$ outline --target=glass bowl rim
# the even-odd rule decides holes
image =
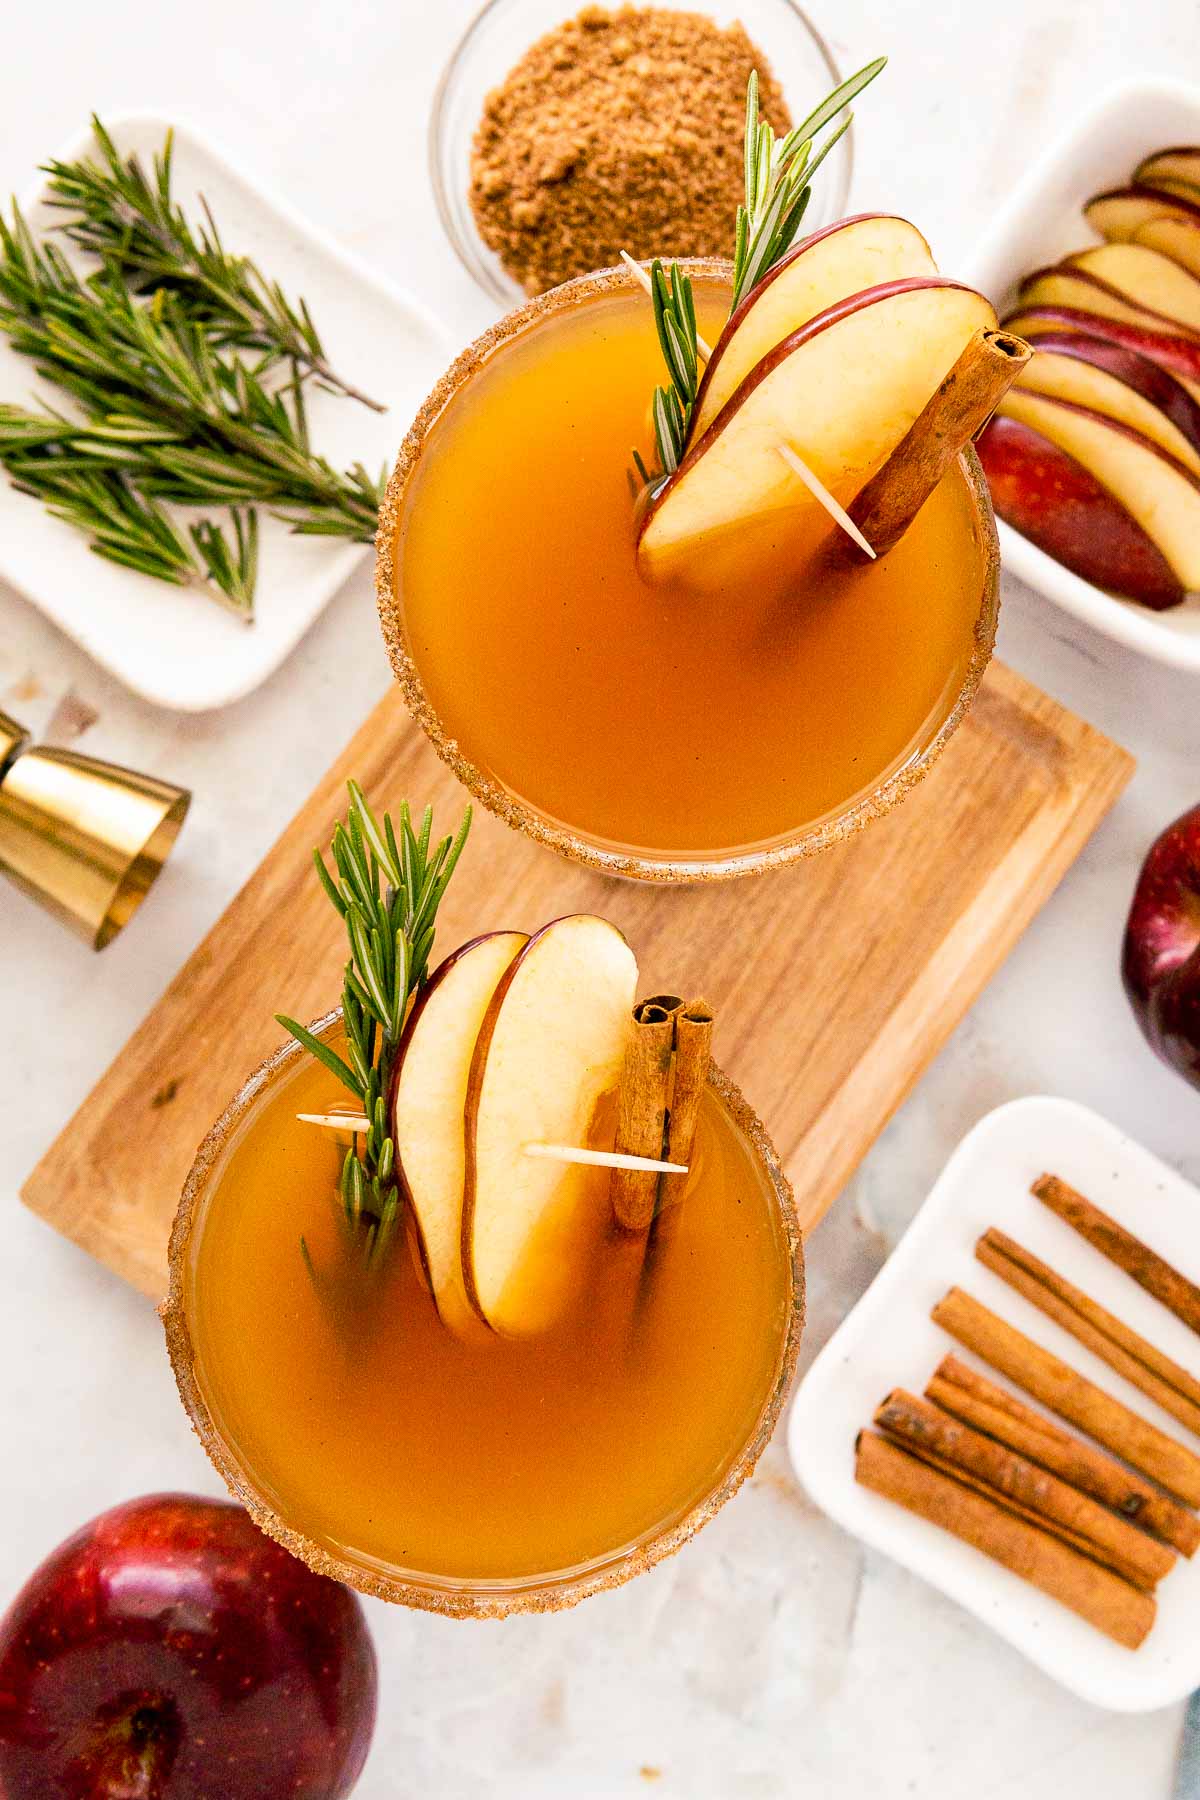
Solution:
[[[954,703],[927,744],[875,787],[841,811],[780,842],[723,856],[650,855],[610,848],[556,822],[485,773],[448,734],[427,695],[409,645],[396,585],[396,545],[409,483],[418,467],[428,434],[447,407],[497,349],[560,310],[636,286],[633,274],[622,266],[577,277],[523,303],[486,328],[449,366],[422,405],[402,441],[381,507],[375,541],[375,585],[380,624],[392,669],[408,708],[439,756],[476,799],[513,829],[599,874],[667,884],[721,881],[773,871],[833,847],[891,811],[930,770],[967,714],[991,659],[997,631],[1000,600],[1000,550],[989,489],[973,445],[959,457],[983,534],[984,573],[971,655]],[[731,264],[725,259],[689,259],[681,265],[693,279],[730,280]]]
[[[719,1483],[674,1523],[654,1530],[642,1541],[575,1570],[505,1580],[439,1580],[436,1576],[371,1570],[331,1551],[291,1527],[264,1497],[217,1426],[200,1387],[185,1299],[185,1271],[199,1210],[230,1141],[262,1094],[285,1067],[306,1053],[296,1040],[288,1040],[271,1052],[245,1080],[200,1144],[175,1211],[168,1249],[169,1288],[159,1310],[178,1394],[201,1444],[235,1500],[244,1507],[258,1528],[313,1570],[375,1598],[450,1617],[479,1619],[565,1610],[596,1593],[618,1587],[680,1550],[731,1499],[754,1469],[777,1424],[794,1375],[805,1321],[806,1279],[802,1234],[794,1191],[765,1127],[732,1079],[710,1061],[707,1082],[756,1156],[773,1192],[785,1240],[790,1293],[775,1378],[754,1427]],[[319,1036],[341,1020],[340,1006],[312,1021],[310,1029]]]
[[[466,240],[459,228],[447,174],[450,101],[462,70],[492,18],[514,0],[487,0],[471,17],[451,52],[434,89],[427,130],[427,158],[429,178],[435,206],[444,234],[463,268],[483,292],[507,309],[521,288],[505,271],[502,279],[479,252],[483,244]],[[826,166],[826,172],[837,184],[830,192],[832,217],[836,220],[845,212],[852,180],[854,159],[854,124],[850,124]],[[779,0],[780,5],[795,16],[829,75],[831,91],[844,80],[829,43],[797,0]]]

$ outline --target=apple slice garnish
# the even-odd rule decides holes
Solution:
[[[495,932],[472,940],[450,955],[431,976],[406,1024],[394,1071],[391,1104],[398,1179],[415,1217],[433,1297],[443,1323],[458,1334],[479,1329],[478,1316],[467,1300],[461,1261],[462,1219],[466,1157],[464,1127],[469,1075],[478,1037],[489,1005],[502,979],[529,939],[523,932]]]
[[[1071,402],[1032,393],[1019,387],[1009,391],[1000,410],[1006,416],[1025,424],[1075,458],[1121,503],[1157,546],[1185,591],[1200,590],[1200,481],[1164,450],[1118,421]]]
[[[1200,331],[1200,282],[1162,253],[1143,244],[1111,242],[1073,255],[1066,259],[1067,266],[1080,269],[1099,277],[1136,304],[1149,308],[1191,331]]]
[[[1094,197],[1084,208],[1084,216],[1100,235],[1112,241],[1128,241],[1140,226],[1154,219],[1163,218],[1200,221],[1200,203],[1147,185],[1139,184],[1106,192]]]
[[[1019,292],[1020,308],[1049,305],[1077,308],[1150,330],[1186,336],[1194,335],[1177,320],[1133,299],[1098,274],[1069,262],[1035,271],[1022,282]]]
[[[1133,179],[1135,185],[1166,186],[1168,192],[1185,191],[1185,196],[1200,201],[1200,146],[1181,146],[1162,149],[1145,158],[1135,169]]]
[[[1195,474],[1200,475],[1200,406],[1179,381],[1141,354],[1101,339],[1061,332],[1040,334],[1033,340],[1037,353],[1020,376],[1020,387],[1071,401],[1120,420],[1167,450]]]
[[[1131,241],[1159,251],[1194,276],[1200,276],[1200,220],[1165,218],[1159,217],[1136,228]]]
[[[1076,307],[1040,305],[1019,308],[1004,320],[1004,327],[1035,343],[1047,332],[1069,332],[1117,344],[1144,356],[1181,382],[1193,398],[1200,401],[1200,340],[1152,329]]]
[[[781,573],[833,528],[826,513],[780,456],[780,445],[791,446],[844,506],[858,493],[907,432],[976,331],[996,325],[992,305],[972,289],[941,277],[904,279],[854,294],[810,320],[757,363],[643,514],[638,542],[638,568],[648,580],[724,581],[741,561],[743,579],[750,579],[754,548]]]
[[[889,215],[863,214],[844,219],[817,232],[792,248],[742,300],[721,332],[699,386],[689,439],[694,445],[751,370],[780,343],[815,316],[846,297],[893,280],[938,273],[925,238],[908,221]]]
[[[1181,604],[1185,591],[1160,550],[1114,495],[1071,455],[1019,420],[997,413],[976,441],[998,516],[1064,566],[1091,583],[1158,611]]]
[[[573,915],[555,921],[533,935],[517,955],[491,998],[478,1037],[469,1074],[465,1115],[466,1169],[462,1223],[462,1261],[468,1299],[487,1323],[504,1335],[525,1336],[544,1331],[563,1313],[586,1279],[590,1256],[609,1224],[608,1171],[546,1161],[523,1154],[526,1143],[587,1144],[601,1103],[618,1085],[630,1031],[638,964],[618,928],[593,915]]]

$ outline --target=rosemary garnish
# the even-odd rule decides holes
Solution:
[[[344,971],[342,1006],[348,1061],[304,1026],[282,1014],[278,1021],[359,1100],[370,1127],[346,1153],[339,1184],[340,1208],[347,1231],[369,1267],[375,1265],[395,1230],[400,1204],[388,1108],[392,1069],[409,1005],[425,983],[438,908],[465,843],[472,815],[469,806],[455,837],[446,836],[431,853],[432,809],[426,807],[419,830],[414,830],[407,801],[401,807],[398,832],[388,813],[378,822],[358,785],[351,781],[348,819],[335,827],[331,847],[333,872],[317,850],[313,860],[327,895],[345,922],[351,954]]]
[[[101,151],[101,161],[49,162],[43,168],[50,178],[51,204],[67,215],[61,227],[67,237],[118,274],[132,291],[142,293],[165,289],[179,296],[191,318],[204,322],[216,343],[261,352],[266,362],[285,359],[317,377],[321,384],[382,412],[384,408],[337,375],[329,364],[320,338],[303,299],[292,305],[277,282],[268,281],[250,258],[227,252],[206,202],[201,200],[205,224],[194,230],[171,193],[173,133],[169,132],[149,178],[134,154],[123,159],[99,118],[93,115],[92,127]]]
[[[745,199],[736,212],[732,312],[790,249],[809,203],[813,175],[853,120],[849,112],[817,148],[817,136],[884,68],[887,58],[877,58],[833,90],[805,120],[780,139],[760,113],[757,71],[752,71],[748,81],[744,139]],[[642,480],[658,484],[676,469],[683,455],[698,385],[699,351],[691,281],[673,261],[668,274],[657,259],[652,267],[654,319],[671,385],[656,389],[652,408],[659,465],[659,473],[651,478],[637,452],[633,457]]]
[[[351,393],[330,371],[302,301],[296,309],[248,263],[225,252],[212,225],[194,239],[170,198],[170,145],[156,163],[153,187],[132,163],[123,164],[98,125],[109,174],[86,163],[51,165],[59,192],[76,194],[74,221],[61,229],[104,259],[89,275],[77,272],[52,238],[39,243],[15,206],[11,224],[0,218],[0,329],[75,406],[71,417],[50,407],[0,406],[0,462],[16,486],[86,533],[96,554],[157,578],[204,587],[247,618],[251,617],[257,561],[257,506],[266,506],[299,533],[372,541],[387,471],[373,477],[360,463],[341,473],[311,448],[304,391],[307,379]],[[128,250],[117,242],[117,213],[101,209],[101,197],[120,176],[126,205],[141,192],[141,208],[127,220]],[[167,513],[162,501],[204,509],[206,516],[184,528]],[[179,255],[171,272],[165,246],[156,265],[149,249],[152,222]],[[183,264],[194,253],[192,276]]]

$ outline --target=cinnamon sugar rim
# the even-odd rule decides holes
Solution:
[[[558,312],[637,285],[632,274],[622,266],[573,279],[513,310],[487,329],[455,359],[424,402],[404,438],[381,507],[376,538],[375,597],[388,656],[408,709],[442,759],[473,796],[514,830],[599,873],[662,883],[716,881],[771,871],[831,848],[891,811],[928,772],[962,722],[978,690],[994,649],[999,613],[999,545],[988,486],[972,446],[960,458],[982,532],[985,570],[971,656],[955,701],[927,745],[875,788],[838,814],[778,844],[712,857],[652,856],[610,848],[548,818],[500,784],[462,752],[457,741],[447,733],[426,692],[409,645],[397,592],[396,546],[409,482],[416,471],[429,431],[457,395],[497,349]],[[682,265],[693,279],[731,281],[732,265],[724,259],[688,259]]]
[[[169,1290],[160,1308],[169,1355],[180,1398],[203,1447],[235,1500],[245,1508],[258,1528],[317,1573],[336,1579],[372,1597],[451,1617],[483,1619],[563,1610],[597,1593],[622,1585],[680,1550],[732,1498],[755,1467],[776,1426],[794,1374],[804,1322],[805,1274],[802,1238],[793,1190],[764,1126],[733,1081],[711,1062],[707,1084],[750,1146],[769,1179],[786,1237],[790,1294],[776,1377],[751,1435],[715,1490],[673,1524],[651,1533],[644,1542],[607,1554],[603,1561],[538,1577],[454,1581],[408,1571],[392,1573],[371,1569],[324,1547],[290,1526],[257,1489],[231,1445],[223,1438],[200,1388],[185,1298],[185,1270],[201,1205],[229,1142],[268,1087],[304,1050],[292,1039],[273,1052],[249,1077],[202,1141],[181,1194],[169,1241]],[[313,1022],[311,1029],[319,1035],[340,1022],[340,1008]]]

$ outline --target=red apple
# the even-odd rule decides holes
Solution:
[[[1158,547],[1119,501],[1075,458],[1023,422],[998,414],[988,424],[976,445],[990,487],[996,513],[1045,552],[1086,580],[1159,611],[1181,603],[1185,592]]]
[[[1122,971],[1126,992],[1144,1034],[1157,1055],[1200,1089],[1200,804],[1178,818],[1157,839],[1145,859],[1134,894],[1124,940]]]
[[[362,1610],[350,1590],[313,1572],[259,1532],[243,1509],[228,1503],[169,1493],[137,1499],[104,1513],[61,1545],[34,1573],[0,1625],[0,1794],[10,1800],[285,1800],[342,1800],[361,1772],[374,1726],[377,1666]]]

